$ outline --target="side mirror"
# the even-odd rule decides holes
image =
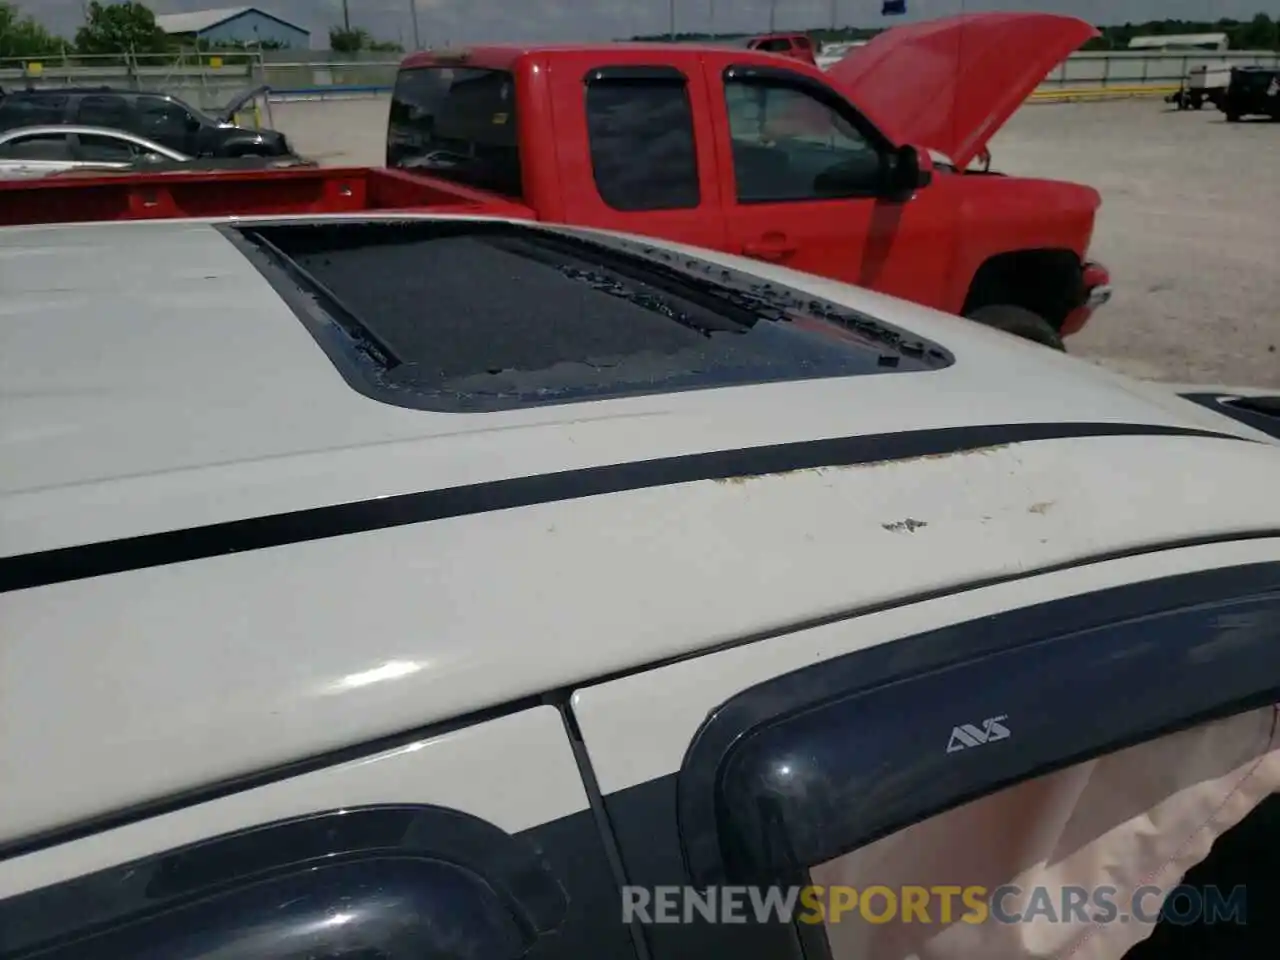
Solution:
[[[926,155],[922,155],[914,146],[904,145],[892,152],[888,158],[886,172],[885,198],[895,201],[905,201],[911,198],[917,190],[930,184],[933,176],[931,159]]]
[[[191,116],[187,116],[184,123],[185,129],[189,132],[195,132],[201,129],[201,124],[199,120]]]

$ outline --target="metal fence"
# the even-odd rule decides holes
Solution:
[[[175,55],[71,55],[40,60],[0,59],[0,89],[18,89],[28,87],[83,87],[106,86],[145,90],[162,90],[179,96],[198,107],[211,109],[225,104],[235,96],[264,83],[261,54],[232,52],[217,54],[186,52]]]
[[[1258,65],[1276,66],[1280,63],[1280,54],[1268,52],[1230,51],[1160,52],[1118,51],[1077,53],[1070,57],[1049,75],[1041,86],[1041,90],[1074,87],[1177,86],[1194,66],[1224,63],[1231,66]]]
[[[64,56],[40,60],[0,60],[0,88],[109,85],[141,89],[163,89],[205,109],[217,108],[245,90],[264,85],[271,87],[273,99],[310,99],[378,95],[388,91],[393,83],[400,56],[381,52],[336,55],[329,51],[270,51],[264,52],[183,53],[178,55],[138,56]],[[1121,52],[1076,53],[1050,74],[1037,92],[1036,100],[1094,93],[1156,92],[1176,87],[1194,65],[1214,63],[1280,65],[1280,54],[1265,52]]]
[[[1099,88],[1114,92],[1139,91],[1144,87],[1155,93],[1176,87],[1194,66],[1225,62],[1230,65],[1254,64],[1280,67],[1280,54],[1267,52],[1082,52],[1072,56],[1050,74],[1039,88],[1042,99],[1077,90],[1083,93]],[[282,98],[319,98],[388,92],[394,80],[397,61],[345,58],[341,63],[317,59],[305,61],[270,60],[263,65],[263,80]]]

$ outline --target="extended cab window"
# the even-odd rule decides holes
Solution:
[[[873,145],[831,106],[802,89],[777,81],[755,77],[743,79],[728,77],[725,83],[726,108],[728,112],[738,203],[760,203],[826,199],[875,195],[881,182],[883,158]]]
[[[390,110],[386,159],[388,167],[421,171],[433,176],[519,200],[522,192],[514,77],[505,71],[433,66],[400,71],[397,78]]]
[[[611,77],[606,73],[588,79],[586,97],[587,125],[594,176],[601,198],[613,209],[628,211],[692,208],[699,205],[700,197],[692,112],[684,78],[680,75],[647,78]]]

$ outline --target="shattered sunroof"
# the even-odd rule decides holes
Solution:
[[[376,399],[414,408],[466,412],[771,382],[936,369],[954,361],[943,347],[833,303],[644,243],[596,237],[569,230],[497,222],[422,220],[387,222],[288,223],[228,229],[305,322],[350,384]]]

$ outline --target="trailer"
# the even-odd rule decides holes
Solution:
[[[1175,105],[1178,110],[1201,110],[1206,102],[1212,103],[1217,108],[1221,109],[1231,75],[1231,64],[1226,61],[1213,61],[1191,67],[1181,84],[1179,90],[1167,97],[1165,101]]]

